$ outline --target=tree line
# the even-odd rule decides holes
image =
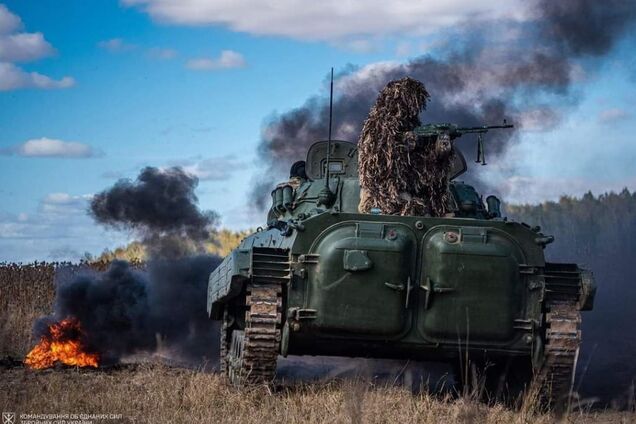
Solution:
[[[555,235],[555,242],[546,248],[547,261],[574,262],[593,271],[598,287],[594,311],[583,313],[583,346],[579,362],[579,381],[583,393],[600,394],[608,400],[627,395],[632,390],[636,373],[636,334],[631,327],[636,320],[636,282],[634,277],[636,270],[636,193],[625,189],[618,193],[611,192],[595,196],[590,192],[579,198],[564,195],[558,200],[535,205],[510,205],[506,207],[507,217],[533,225],[540,225],[543,233]]]

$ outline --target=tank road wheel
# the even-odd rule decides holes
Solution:
[[[252,283],[247,288],[245,326],[244,330],[233,330],[231,334],[231,341],[227,358],[227,376],[232,384],[239,387],[249,384],[268,384],[274,379],[277,359],[280,350],[281,332],[281,311],[282,305],[280,284]]]
[[[569,302],[552,302],[546,306],[545,321],[546,326],[545,341],[543,348],[543,361],[537,376],[541,385],[541,393],[544,400],[558,409],[562,409],[567,405],[573,386],[581,339],[580,325],[581,321],[581,316],[576,304]]]

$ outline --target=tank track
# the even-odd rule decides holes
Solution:
[[[243,347],[243,360],[242,364],[245,382],[249,384],[262,383],[269,383],[274,379],[281,338],[281,312],[282,304],[281,297],[282,291],[280,285],[274,284],[251,284],[248,289],[247,304],[245,336]]]
[[[576,265],[564,264],[546,264],[545,281],[545,321],[546,327],[544,351],[544,361],[539,375],[541,379],[543,396],[550,403],[557,405],[562,404],[567,401],[572,391],[581,340],[581,316],[578,303],[580,292],[580,271]]]
[[[233,349],[241,352],[230,352],[229,358],[233,363],[228,364],[228,373],[233,384],[237,385],[270,383],[274,379],[278,354],[280,350],[282,319],[282,290],[285,283],[289,280],[289,263],[287,251],[276,249],[259,249],[255,248],[252,257],[252,278],[247,287],[246,298],[245,326],[244,331],[235,331],[233,336],[239,339],[232,342],[239,344]]]
[[[226,308],[223,313],[222,324],[220,336],[219,365],[219,370],[222,375],[227,375],[228,369],[228,363],[227,359],[228,351],[228,340],[229,320],[229,316]]]

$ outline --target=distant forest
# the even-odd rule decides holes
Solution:
[[[636,192],[632,193],[627,189],[617,194],[612,193],[595,196],[589,192],[580,199],[563,195],[558,202],[547,202],[537,205],[511,205],[506,208],[509,217],[533,225],[539,225],[545,233],[554,235],[556,239],[555,243],[547,248],[547,252],[552,260],[565,261],[585,261],[591,265],[603,264],[608,260],[613,260],[617,254],[630,254],[631,259],[636,259]]]
[[[579,362],[579,374],[582,393],[604,393],[608,399],[614,399],[618,396],[633,396],[633,387],[636,370],[636,287],[636,193],[625,189],[619,193],[610,193],[597,196],[587,192],[581,199],[565,196],[556,202],[547,202],[537,205],[510,205],[506,207],[508,217],[515,220],[541,226],[543,233],[555,235],[555,242],[545,249],[548,261],[574,262],[594,272],[598,287],[594,311],[583,313],[583,333],[584,345]]]

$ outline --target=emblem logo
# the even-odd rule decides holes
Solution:
[[[3,412],[2,415],[2,423],[5,424],[16,424],[16,414],[11,412]]]

